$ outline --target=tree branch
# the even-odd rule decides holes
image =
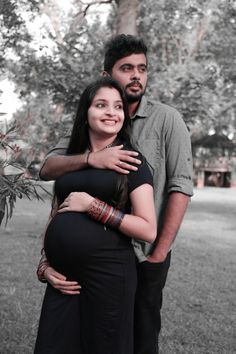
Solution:
[[[81,15],[83,15],[84,18],[86,16],[88,11],[90,8],[91,7],[95,5],[105,4],[109,4],[112,3],[113,0],[103,0],[99,1],[95,1],[89,4],[83,4],[82,0],[81,3],[84,5],[86,5],[85,9],[78,12],[74,15],[75,18]]]

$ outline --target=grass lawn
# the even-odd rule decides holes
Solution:
[[[235,335],[236,302],[235,289],[235,282],[236,259],[235,255],[236,237],[236,190],[228,189],[205,188],[196,191],[176,241],[172,254],[172,263],[164,293],[163,313],[163,327],[161,337],[161,354],[176,354],[180,353],[193,354],[231,354],[236,353],[236,346],[233,342],[233,331]],[[32,354],[34,345],[43,294],[45,287],[36,280],[35,271],[38,262],[41,245],[41,238],[49,211],[49,201],[42,202],[22,200],[19,201],[12,219],[5,228],[0,228],[0,260],[0,353],[7,354]]]

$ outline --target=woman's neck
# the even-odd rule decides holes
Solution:
[[[109,147],[113,146],[113,145],[116,141],[117,140],[117,136],[115,136],[105,139],[107,138],[100,138],[102,139],[95,138],[90,136],[90,150],[93,152],[97,152]]]

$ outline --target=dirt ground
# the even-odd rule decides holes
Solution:
[[[235,284],[236,259],[235,255],[236,237],[236,189],[208,188],[196,189],[172,252],[172,263],[164,293],[163,312],[163,327],[160,340],[161,354],[176,354],[180,353],[199,354],[231,354],[236,353],[236,347],[233,337],[235,330],[236,309]],[[0,353],[9,354],[31,354],[33,350],[41,304],[45,287],[36,280],[35,271],[41,246],[41,236],[49,211],[50,203],[48,199],[44,202],[30,201],[24,199],[17,202],[16,208],[12,219],[6,227],[0,228],[0,324]]]

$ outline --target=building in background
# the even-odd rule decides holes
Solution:
[[[236,187],[236,142],[229,139],[226,135],[222,134],[215,134],[211,135],[207,135],[200,139],[192,142],[193,155],[194,173],[194,180],[195,186],[200,188],[205,186],[224,187]]]

